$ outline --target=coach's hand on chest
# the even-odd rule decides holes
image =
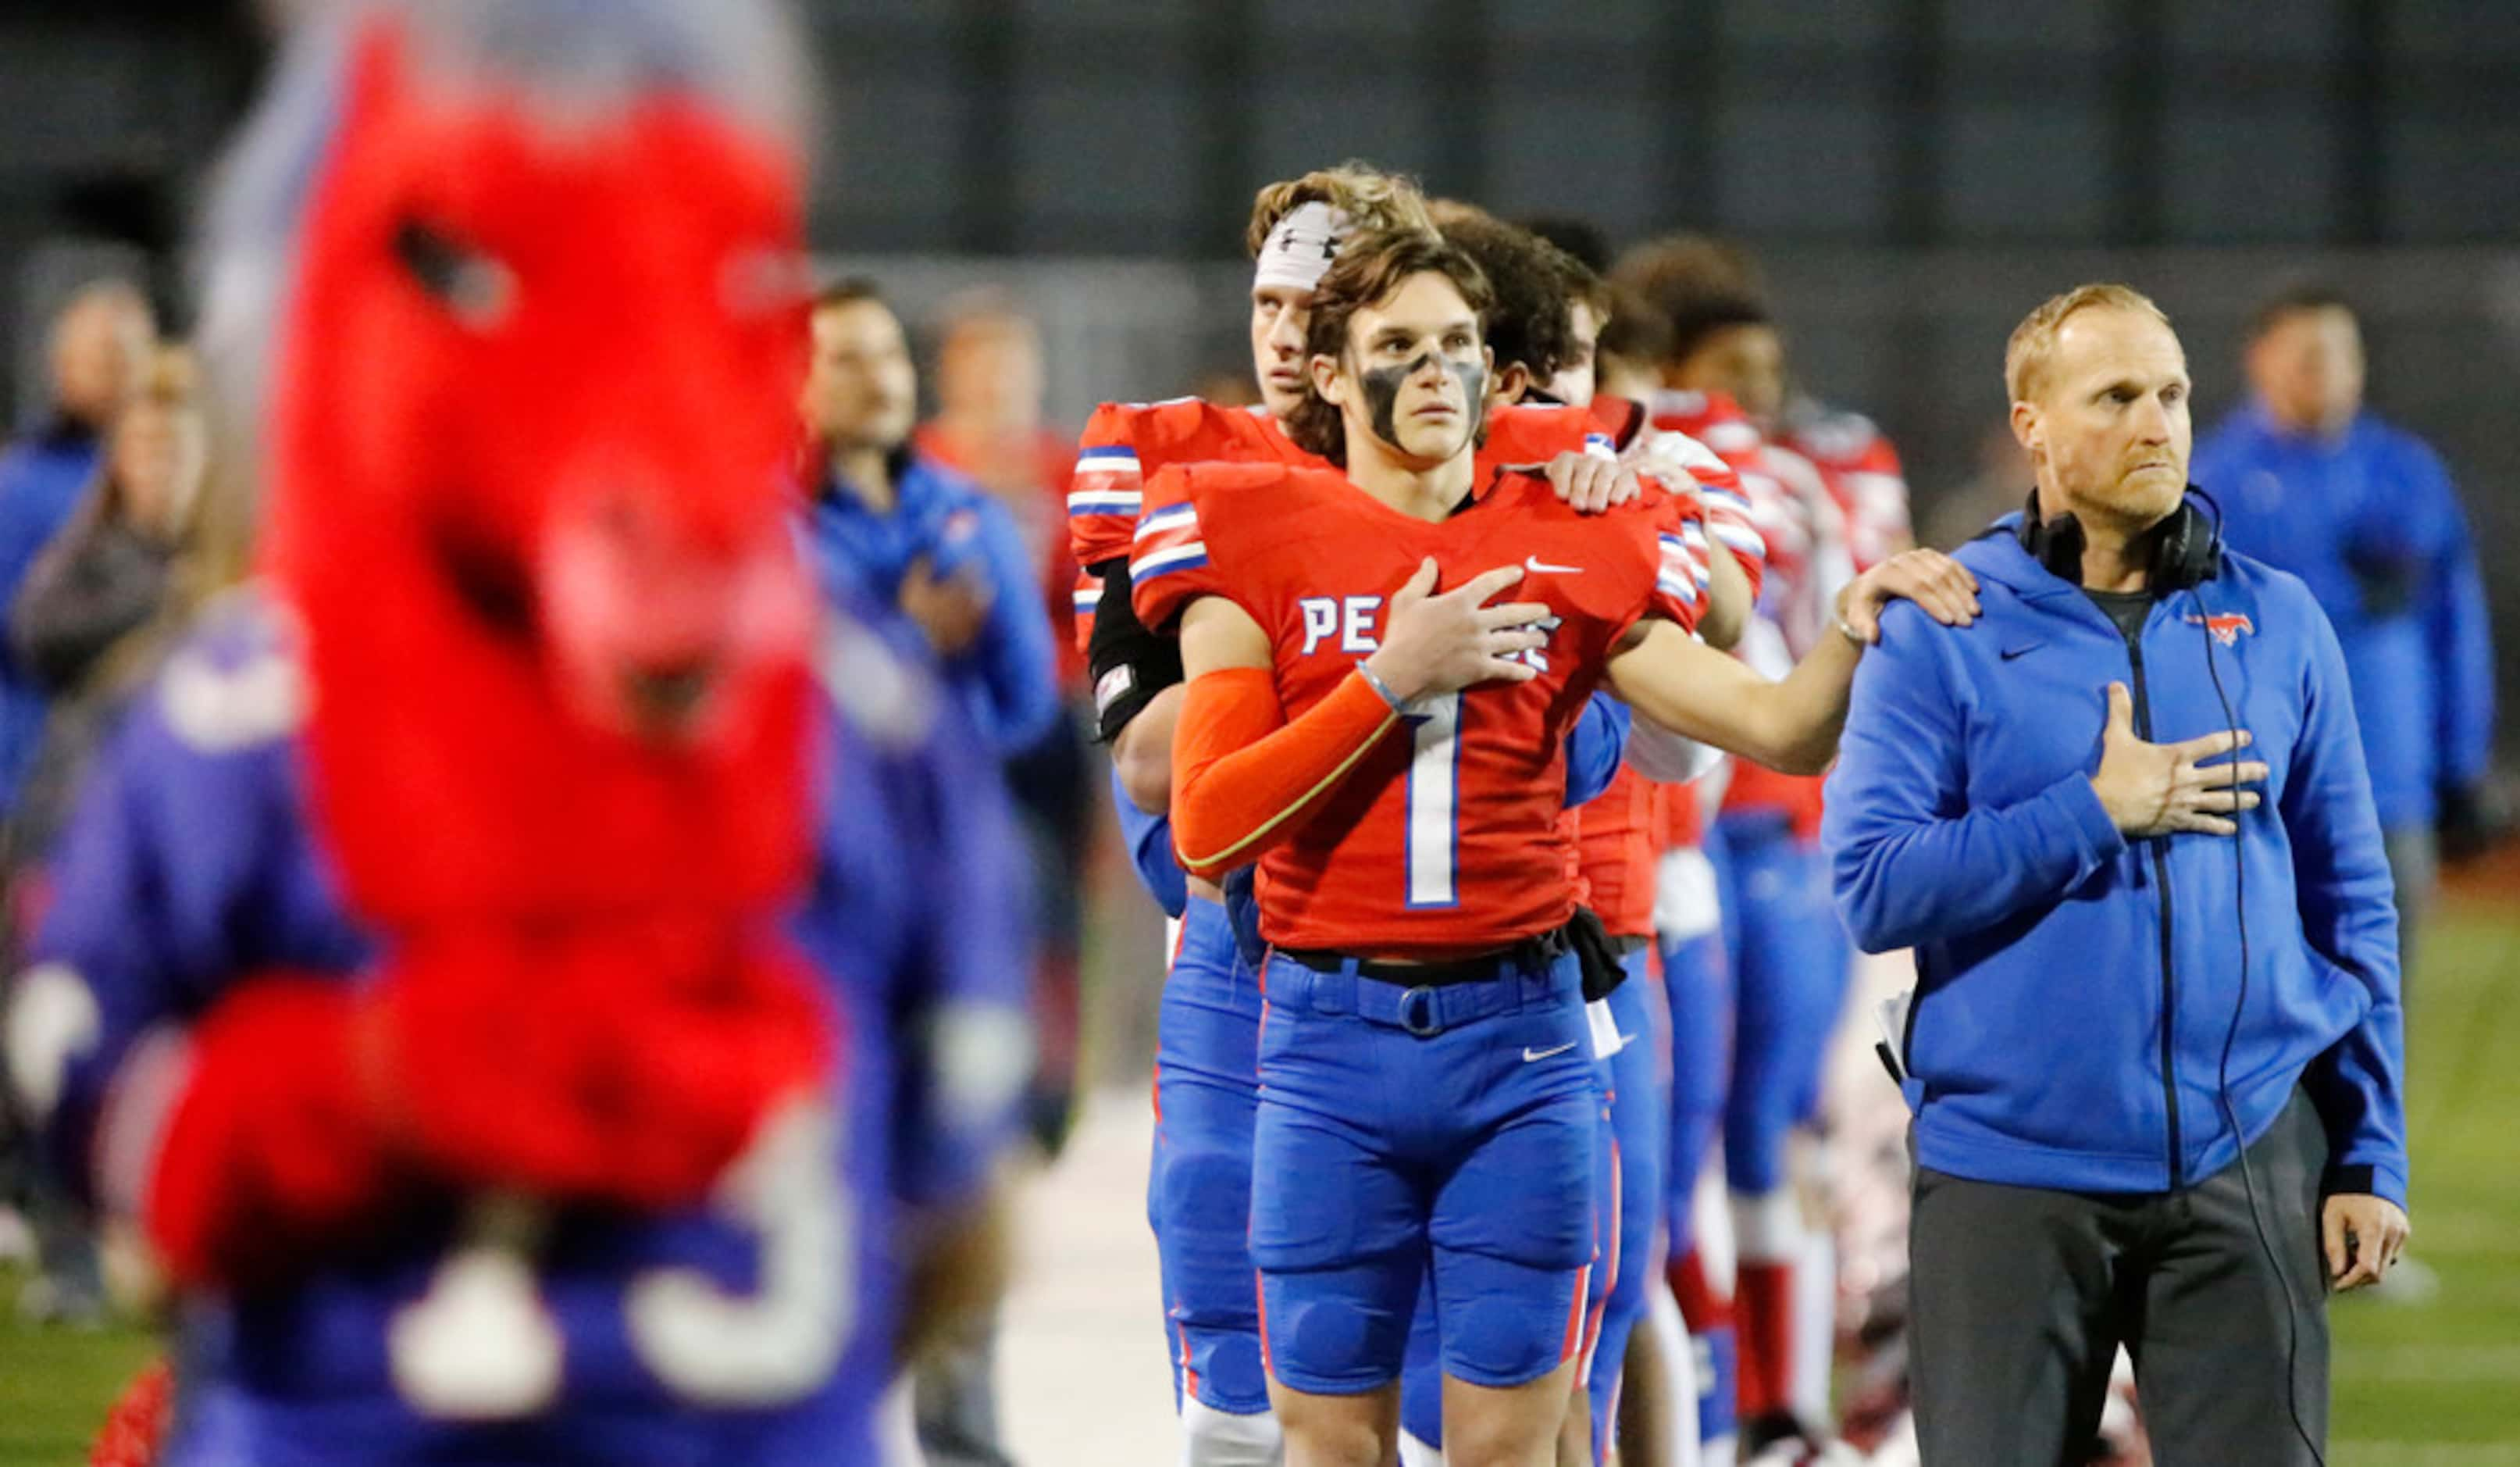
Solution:
[[[2225,610],[2192,593],[2178,593],[2154,606],[2134,647],[2077,591],[2050,603],[2032,630],[2006,629],[1976,650],[1984,664],[1968,731],[1968,796],[1973,807],[2002,806],[2027,799],[2071,772],[2094,773],[2105,758],[2111,716],[2109,684],[2126,686],[2133,736],[2152,746],[2170,746],[2238,730],[2249,738],[2244,752],[2208,756],[2204,766],[2239,759],[2267,766],[2260,808],[2241,812],[2241,823],[2271,819],[2283,794],[2303,720],[2300,660],[2285,638],[2261,636],[2255,611]]]

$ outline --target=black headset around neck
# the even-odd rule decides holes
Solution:
[[[2177,510],[2143,533],[2147,543],[2147,589],[2157,596],[2194,587],[2220,575],[2224,552],[2219,524],[2207,517],[2190,497],[2183,496]],[[2026,505],[2017,535],[2024,550],[2050,573],[2076,585],[2082,584],[2082,562],[2088,535],[2074,514],[2043,519],[2035,489]],[[2203,491],[2190,486],[2187,495],[2203,498]]]

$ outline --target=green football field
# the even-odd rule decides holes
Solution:
[[[2439,1296],[2419,1306],[2353,1299],[2338,1305],[2332,1462],[2337,1467],[2520,1467],[2520,899],[2494,904],[2473,899],[2437,924],[2413,987],[2410,1103],[2415,1151],[2415,1251],[2441,1277]],[[0,1465],[76,1463],[107,1403],[153,1348],[138,1331],[80,1333],[32,1328],[0,1305]],[[0,1297],[14,1296],[16,1279],[0,1276]]]

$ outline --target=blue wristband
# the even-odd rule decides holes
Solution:
[[[1406,705],[1379,676],[1372,672],[1364,661],[1356,663],[1356,669],[1373,691],[1396,712],[1405,716],[1410,713]]]

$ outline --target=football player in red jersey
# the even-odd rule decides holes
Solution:
[[[1273,943],[1250,1226],[1274,1393],[1294,1463],[1382,1463],[1394,1445],[1397,1374],[1410,1311],[1430,1261],[1443,1335],[1448,1458],[1459,1464],[1546,1462],[1563,1412],[1591,1249],[1591,1164],[1598,1098],[1568,928],[1576,896],[1569,871],[1561,741],[1594,685],[1608,685],[1661,726],[1801,769],[1829,757],[1855,662],[1881,598],[1903,592],[1955,622],[1972,615],[1973,587],[1946,561],[1915,551],[1849,587],[1846,634],[1776,685],[1688,637],[1697,598],[1664,495],[1595,520],[1576,515],[1537,477],[1481,467],[1473,457],[1490,362],[1478,338],[1484,280],[1442,241],[1412,233],[1354,244],[1320,286],[1307,338],[1315,397],[1298,417],[1298,440],[1344,464],[1348,475],[1273,466],[1178,466],[1158,476],[1133,559],[1136,612],[1151,626],[1180,618],[1189,689],[1176,742],[1175,840],[1189,869],[1206,876],[1260,860],[1262,931]],[[1441,562],[1504,565],[1433,595]],[[1487,598],[1529,577],[1546,599],[1487,607]]]
[[[1255,198],[1244,240],[1254,261],[1249,339],[1261,402],[1248,410],[1188,397],[1149,403],[1107,403],[1097,409],[1081,437],[1068,503],[1071,547],[1083,573],[1075,594],[1077,635],[1089,641],[1098,721],[1118,764],[1125,794],[1143,810],[1162,812],[1169,788],[1169,755],[1179,677],[1170,647],[1150,643],[1126,616],[1127,567],[1148,478],[1168,463],[1249,462],[1322,465],[1287,438],[1283,425],[1304,398],[1304,342],[1312,291],[1345,240],[1359,231],[1432,226],[1424,201],[1412,181],[1351,162],[1264,187]],[[1482,451],[1493,463],[1547,464],[1550,480],[1569,502],[1594,510],[1635,493],[1635,479],[1597,451],[1606,426],[1582,411],[1545,404],[1492,414]],[[1097,640],[1100,609],[1107,602],[1120,622]],[[1732,591],[1718,594],[1730,614]]]
[[[1362,227],[1426,227],[1426,206],[1409,181],[1351,164],[1266,187],[1256,197],[1246,235],[1255,255],[1250,341],[1263,405],[1250,411],[1192,399],[1103,406],[1086,430],[1069,503],[1072,544],[1090,575],[1079,595],[1079,624],[1089,629],[1099,720],[1113,753],[1122,801],[1160,814],[1170,797],[1172,733],[1182,695],[1175,639],[1142,626],[1129,604],[1129,557],[1145,478],[1170,463],[1214,462],[1323,465],[1287,438],[1281,421],[1301,403],[1304,336],[1312,290],[1345,239]],[[1179,1403],[1192,1467],[1238,1467],[1276,1460],[1277,1431],[1269,1417],[1246,1239],[1259,1001],[1256,974],[1237,943],[1219,889],[1193,875],[1180,903],[1182,926],[1162,996],[1156,1084],[1157,1133],[1149,1191]],[[1595,440],[1596,423],[1579,410],[1553,407],[1503,412],[1486,449],[1498,461],[1550,461],[1551,481],[1571,501],[1594,509],[1636,484]],[[1721,619],[1736,623],[1746,614],[1747,582],[1734,576],[1714,588]]]

